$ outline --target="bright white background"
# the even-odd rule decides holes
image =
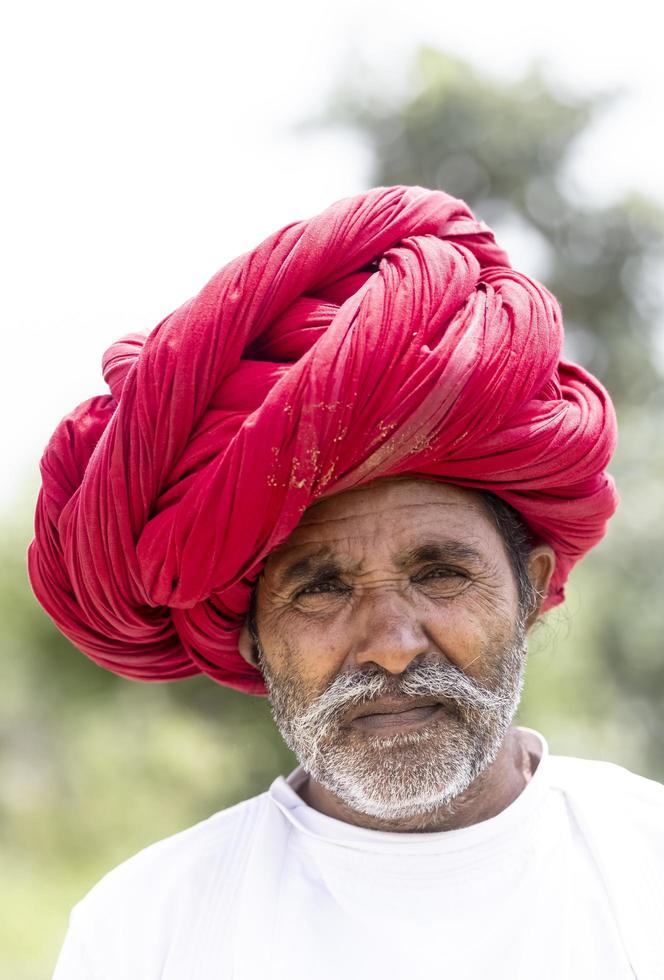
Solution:
[[[385,0],[338,0],[333,5],[294,0],[271,3],[154,2],[127,0],[102,5],[92,0],[18,1],[0,27],[0,81],[3,93],[0,267],[3,273],[0,414],[2,421],[0,506],[7,507],[26,486],[34,484],[38,455],[60,417],[82,399],[104,391],[99,362],[106,346],[128,330],[147,330],[197,290],[217,268],[283,224],[315,213],[336,199],[368,187],[368,154],[348,133],[295,133],[297,122],[320,113],[337,81],[356,70],[359,60],[396,85],[416,44],[425,42],[466,57],[490,75],[516,77],[535,59],[542,60],[550,77],[567,91],[623,88],[627,94],[581,146],[573,170],[591,200],[604,201],[633,186],[664,200],[662,113],[664,66],[655,3],[635,0],[624,6],[556,0],[555,4],[502,0],[500,4],[416,0],[391,4]],[[536,259],[518,236],[502,241],[522,270],[537,275]]]

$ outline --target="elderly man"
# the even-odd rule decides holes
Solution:
[[[28,564],[35,593],[63,632],[96,662],[127,677],[165,681],[199,672],[249,693],[268,693],[277,727],[301,765],[261,794],[143,851],[106,875],[75,908],[55,973],[57,980],[170,980],[439,976],[553,980],[664,977],[664,788],[611,764],[551,756],[540,732],[512,725],[523,686],[528,630],[542,612],[562,601],[568,571],[601,537],[618,500],[606,468],[615,444],[615,420],[609,397],[594,377],[561,358],[562,328],[556,301],[542,286],[514,271],[490,232],[462,203],[438,191],[394,186],[339,202],[314,219],[289,226],[222,270],[201,293],[145,336],[132,335],[112,347],[103,362],[110,393],[80,405],[57,429],[42,460],[43,484]]]

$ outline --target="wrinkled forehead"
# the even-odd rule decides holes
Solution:
[[[401,477],[380,479],[351,490],[321,499],[305,511],[300,522],[287,539],[269,556],[268,565],[272,571],[300,555],[375,557],[398,556],[429,543],[442,542],[467,546],[469,552],[490,553],[502,544],[478,492],[432,480]]]

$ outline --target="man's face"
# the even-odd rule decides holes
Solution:
[[[520,700],[526,652],[525,625],[519,613],[517,588],[503,541],[475,492],[431,481],[401,479],[380,481],[316,502],[284,544],[270,555],[256,591],[256,619],[260,659],[276,723],[287,744],[314,779],[356,811],[380,818],[412,817],[448,804],[495,760]]]

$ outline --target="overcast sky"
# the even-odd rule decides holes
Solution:
[[[320,111],[335,83],[359,55],[378,71],[398,77],[415,45],[425,42],[466,57],[491,74],[516,77],[537,57],[552,77],[569,90],[626,89],[626,96],[585,143],[577,158],[576,175],[592,200],[607,200],[635,186],[664,200],[661,110],[664,76],[659,27],[652,19],[655,5],[637,0],[614,12],[604,3],[557,2],[553,19],[545,20],[542,6],[519,0],[455,5],[439,0],[409,0],[409,4],[350,0],[323,5],[307,0],[282,0],[278,3],[124,0],[103,6],[86,0],[20,1],[0,28],[0,73],[5,100],[0,123],[4,143],[0,256],[3,271],[1,393],[3,474],[0,480],[0,506],[7,507],[34,476],[40,452],[59,418],[81,400],[104,391],[100,365],[104,348],[128,330],[148,330],[195,291],[228,259],[251,247],[280,225],[315,213],[336,199],[367,187],[368,162],[365,150],[347,135],[328,133],[304,136],[292,133],[293,124]],[[537,275],[519,241],[503,241],[516,264]]]

